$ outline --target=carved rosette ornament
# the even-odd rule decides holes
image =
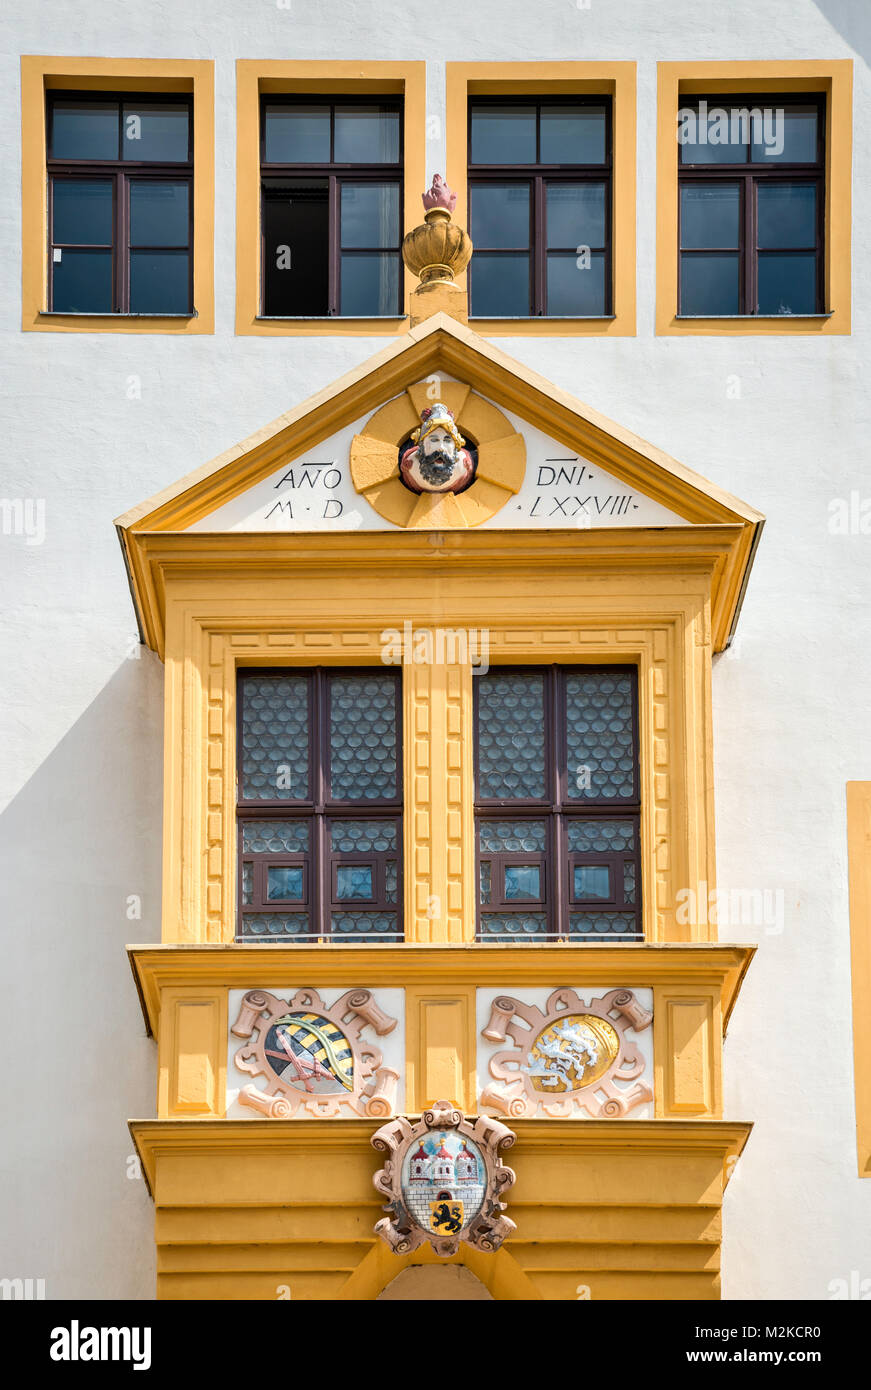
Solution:
[[[498,1151],[513,1145],[517,1136],[501,1122],[482,1115],[471,1121],[445,1100],[437,1101],[415,1124],[402,1115],[382,1126],[370,1139],[374,1147],[389,1156],[373,1180],[377,1191],[388,1197],[387,1215],[376,1223],[375,1230],[397,1255],[411,1253],[428,1239],[437,1255],[447,1257],[455,1254],[462,1240],[484,1252],[494,1252],[517,1227],[504,1213],[506,1204],[499,1198],[516,1181],[514,1171],[502,1164]]]
[[[641,1078],[647,1064],[636,1043],[626,1036],[631,1029],[640,1032],[648,1028],[654,1015],[642,1007],[630,989],[615,989],[585,1006],[574,989],[555,989],[543,1009],[509,996],[495,998],[483,1037],[494,1044],[511,1040],[513,1046],[492,1056],[488,1066],[494,1081],[481,1093],[480,1104],[512,1118],[531,1117],[541,1114],[553,1118],[569,1118],[584,1109],[591,1118],[621,1118],[638,1105],[653,1100],[653,1089]]]
[[[375,1118],[393,1115],[399,1073],[382,1064],[382,1052],[360,1034],[370,1025],[379,1036],[392,1032],[398,1021],[378,1008],[369,989],[351,989],[328,1007],[315,989],[301,989],[288,1001],[260,989],[246,992],[231,1030],[232,1036],[250,1040],[235,1053],[234,1062],[239,1071],[268,1077],[265,1090],[249,1084],[242,1088],[238,1102],[274,1119],[292,1118],[300,1108],[315,1118],[330,1118],[343,1112]]]

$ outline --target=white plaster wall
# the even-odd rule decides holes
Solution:
[[[438,48],[429,73],[430,115],[443,118],[443,60],[629,59],[638,61],[638,335],[634,340],[498,340],[505,350],[761,509],[770,517],[744,606],[738,650],[718,658],[714,676],[720,886],[783,889],[783,929],[729,928],[761,946],[734,1017],[727,1049],[728,1114],[757,1124],[726,1199],[725,1291],[728,1298],[827,1298],[830,1280],[871,1274],[871,1182],[857,1179],[852,1084],[844,781],[871,777],[868,580],[871,538],[827,534],[828,501],[871,490],[868,464],[869,166],[871,13],[864,0],[735,0],[715,6],[676,0],[535,0],[443,0],[437,14],[421,0],[147,0],[137,5],[6,0],[0,52],[0,234],[0,332],[3,368],[1,497],[46,499],[46,539],[40,547],[1,535],[0,874],[7,1090],[3,1106],[0,1275],[47,1279],[47,1297],[150,1297],[153,1289],[152,1214],[142,1181],[126,1178],[127,1116],[154,1114],[155,1046],[146,1039],[122,945],[159,937],[162,668],[150,653],[130,659],[134,623],[112,518],[295,404],[383,345],[383,338],[234,338],[235,58],[420,58]],[[853,337],[655,339],[653,335],[656,60],[850,57],[855,59]],[[214,58],[217,88],[216,335],[202,338],[20,333],[19,54]],[[427,136],[432,165],[442,167],[443,132],[433,122]],[[125,398],[129,376],[141,378],[141,401]],[[131,895],[141,897],[141,920],[127,919]],[[731,376],[740,380],[741,399],[726,396]]]

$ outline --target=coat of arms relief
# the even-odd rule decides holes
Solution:
[[[637,1107],[653,1100],[652,1069],[637,1037],[649,1028],[653,1017],[630,988],[613,989],[585,1004],[576,990],[564,987],[553,991],[542,1006],[507,995],[495,996],[481,1037],[491,1044],[508,1043],[507,1047],[488,1058],[486,1065],[490,1080],[481,1090],[480,1105],[511,1118],[531,1117],[576,1118],[584,1111],[589,1118],[623,1118]]]

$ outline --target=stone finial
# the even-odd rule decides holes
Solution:
[[[430,189],[422,195],[422,201],[426,213],[436,208],[445,209],[452,214],[456,208],[457,194],[451,191],[445,180],[439,174],[435,174]]]
[[[403,259],[410,270],[419,277],[422,285],[436,282],[449,284],[467,265],[473,250],[471,241],[464,229],[452,223],[451,214],[456,204],[456,196],[437,173],[430,190],[422,196],[425,209],[424,224],[415,228],[405,236],[402,248]]]

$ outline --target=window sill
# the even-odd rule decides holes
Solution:
[[[330,324],[338,322],[351,323],[366,323],[371,321],[386,322],[402,322],[409,316],[404,315],[372,315],[364,317],[341,315],[315,316],[295,316],[257,315],[255,322],[282,322],[297,323],[310,322]]]
[[[675,314],[675,320],[679,322],[707,321],[724,322],[740,321],[749,322],[787,322],[801,320],[825,320],[833,318],[835,310],[822,313],[804,314],[779,314],[773,315],[751,314],[717,315],[693,315]]]
[[[189,313],[136,313],[73,311],[52,311],[40,310],[38,316],[42,318],[58,318],[62,319],[73,318],[120,321],[143,319],[148,320],[164,320],[169,319],[185,321],[191,321],[197,319],[198,315],[196,309]]]
[[[469,322],[513,322],[524,324],[558,322],[578,323],[589,322],[611,322],[616,321],[616,315],[563,316],[551,315],[523,316],[475,316],[469,315]]]

